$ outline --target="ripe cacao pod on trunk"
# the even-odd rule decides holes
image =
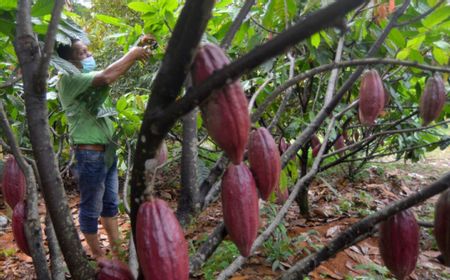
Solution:
[[[124,263],[119,260],[100,259],[98,263],[99,271],[97,272],[96,279],[99,280],[133,280],[134,277],[128,266]]]
[[[219,89],[215,89],[208,99],[199,106],[201,110],[206,129],[211,137],[226,154],[234,164],[238,164],[243,160],[243,156],[248,139],[250,127],[250,119],[248,109],[248,102],[241,85],[237,79]],[[220,47],[210,44],[206,44],[200,48],[194,60],[193,67],[193,81],[196,86],[200,84],[216,71],[222,68],[230,62],[223,51]]]
[[[372,70],[365,72],[362,78],[359,94],[359,116],[360,122],[364,125],[371,125],[375,124],[375,120],[382,111],[385,104],[384,89],[383,84],[379,75],[376,70]]]
[[[385,221],[381,223],[379,231],[379,247],[382,258],[385,264],[391,272],[395,275],[397,279],[403,279],[412,273],[416,266],[419,250],[419,227],[413,213],[409,210],[404,210],[389,218]]]
[[[450,190],[448,190],[442,193],[437,202],[435,209],[434,232],[435,237],[437,245],[444,258],[444,262],[446,266],[450,266]]]
[[[258,196],[254,179],[248,167],[243,162],[239,165],[229,165],[222,179],[222,202],[224,222],[231,239],[237,246],[241,254],[245,257],[249,256],[251,247],[256,238],[259,225],[259,215]]]
[[[28,255],[30,255],[30,253],[27,238],[26,240],[25,230],[25,226],[27,213],[26,206],[24,201],[19,201],[16,205],[13,210],[12,219],[12,229],[14,238],[17,245],[21,251]]]
[[[438,118],[443,109],[446,101],[446,97],[445,88],[442,78],[438,75],[434,75],[427,80],[425,87],[420,99],[420,104],[419,109],[420,115],[423,120],[423,126],[428,125],[432,121]]]
[[[181,280],[189,278],[189,265],[188,246],[182,229],[178,221],[170,207],[161,199],[154,198],[141,204],[137,214],[136,229],[136,246],[139,263],[144,275],[145,279],[160,280]]]
[[[14,156],[8,154],[5,164],[3,173],[2,184],[2,188],[3,196],[5,200],[12,209],[14,209],[17,203],[23,200],[24,198],[26,187],[26,182],[25,177],[16,160]]]
[[[279,152],[276,144],[270,132],[265,127],[260,127],[251,133],[249,140],[248,157],[250,168],[254,178],[262,199],[267,201],[271,193],[278,187],[281,170],[281,161]]]

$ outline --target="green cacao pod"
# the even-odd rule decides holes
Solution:
[[[129,268],[126,264],[119,260],[101,259],[98,263],[99,270],[96,275],[96,280],[133,280],[134,277]]]
[[[383,84],[381,78],[376,70],[370,70],[365,72],[362,78],[359,94],[359,116],[360,122],[364,125],[371,125],[375,124],[375,120],[382,111],[385,105],[385,94]]]
[[[8,155],[6,159],[2,181],[2,189],[3,195],[5,200],[12,209],[14,209],[17,203],[23,200],[25,195],[26,187],[26,182],[25,177],[16,160],[14,156]]]
[[[30,255],[30,253],[27,238],[26,240],[25,229],[26,217],[27,215],[26,206],[24,201],[19,201],[16,205],[13,210],[12,221],[12,229],[14,238],[17,245],[21,251],[28,255]]]
[[[209,135],[226,154],[234,164],[238,164],[243,160],[243,156],[248,140],[250,125],[250,119],[248,109],[248,102],[241,85],[239,81],[236,80],[214,91],[207,100],[200,105],[204,123]],[[223,51],[220,47],[210,44],[206,44],[199,49],[194,60],[193,67],[193,81],[196,86],[200,84],[216,71],[222,68],[230,62]]]
[[[381,223],[379,231],[379,246],[381,255],[384,262],[390,271],[394,274],[397,279],[402,280],[413,272],[416,266],[419,250],[419,227],[413,213],[408,209],[390,217],[385,221]]]
[[[154,198],[141,204],[137,214],[136,229],[136,246],[139,263],[145,279],[160,280],[185,280],[189,279],[189,265],[188,246],[182,229],[178,221],[170,207],[161,199]]]
[[[425,87],[420,99],[420,104],[419,109],[420,115],[423,120],[423,126],[427,125],[434,120],[438,118],[442,111],[446,101],[446,96],[444,84],[442,78],[438,75],[434,75],[427,80]]]
[[[251,133],[249,140],[248,157],[250,168],[256,183],[256,185],[260,193],[263,200],[267,200],[272,192],[279,186],[280,175],[281,171],[281,161],[279,152],[276,144],[270,132],[265,127],[260,127]]]
[[[437,202],[435,209],[434,232],[435,237],[437,245],[443,256],[445,265],[450,267],[450,190],[448,190],[442,193]]]
[[[255,182],[250,170],[243,162],[239,165],[229,165],[222,179],[222,201],[224,222],[231,239],[237,246],[241,254],[246,257],[250,255],[250,251],[253,243],[256,238],[259,225],[259,215],[258,196]]]

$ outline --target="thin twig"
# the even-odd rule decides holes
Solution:
[[[442,4],[447,1],[445,0],[440,0],[439,2],[434,5],[434,6],[424,13],[412,19],[402,22],[397,23],[396,26],[397,27],[402,27],[408,25],[409,25],[424,18],[430,14],[434,11]]]
[[[246,1],[236,17],[233,22],[223,40],[221,43],[221,48],[226,49],[231,45],[232,41],[243,22],[246,17],[250,11],[250,10],[255,3],[255,0],[246,0]]]

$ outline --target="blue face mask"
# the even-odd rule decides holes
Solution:
[[[86,58],[82,60],[81,59],[82,68],[82,72],[87,73],[95,70],[96,66],[96,63],[93,57],[94,56],[90,56]]]

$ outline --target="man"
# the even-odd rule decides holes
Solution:
[[[73,40],[71,46],[61,45],[57,48],[58,55],[71,63],[80,70],[80,73],[66,74],[61,77],[58,86],[59,97],[68,120],[70,137],[75,153],[79,175],[80,201],[79,221],[81,230],[90,248],[93,257],[97,259],[104,256],[97,234],[99,216],[103,226],[106,230],[113,254],[117,255],[119,243],[119,233],[117,219],[119,198],[118,193],[118,180],[113,135],[114,130],[111,118],[114,111],[107,107],[110,103],[108,96],[109,92],[109,85],[125,74],[136,61],[140,60],[145,61],[151,56],[150,51],[142,47],[134,47],[121,58],[104,69],[99,71],[94,71],[96,67],[95,60],[85,44],[79,40]]]

